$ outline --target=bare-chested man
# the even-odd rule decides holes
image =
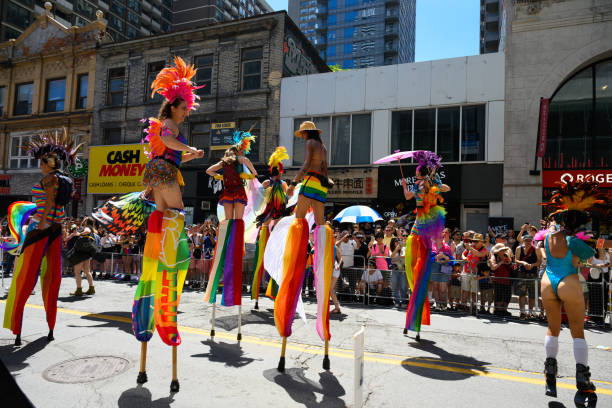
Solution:
[[[321,130],[317,129],[313,122],[307,121],[302,123],[299,130],[295,132],[295,136],[306,140],[306,151],[303,165],[292,181],[288,193],[291,196],[296,185],[303,179],[302,185],[300,189],[296,211],[296,218],[304,218],[310,206],[312,206],[315,217],[315,223],[318,225],[323,225],[325,221],[324,214],[324,207],[326,200],[327,190],[329,186],[327,175],[327,150],[320,137]]]

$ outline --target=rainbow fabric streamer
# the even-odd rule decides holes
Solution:
[[[288,337],[292,335],[291,327],[293,322],[298,300],[300,296],[303,283],[307,256],[307,249],[309,233],[309,226],[306,219],[295,219],[291,225],[289,232],[286,238],[286,243],[283,261],[283,270],[282,281],[275,301],[274,310],[275,325],[281,337]]]
[[[274,279],[274,278],[270,277],[266,291],[265,295],[271,299],[275,300],[278,293],[279,287],[277,283]]]
[[[149,218],[147,238],[143,256],[143,272],[136,292],[132,313],[133,330],[136,337],[139,341],[149,341],[156,327],[163,342],[171,346],[178,346],[182,342],[177,329],[177,309],[190,260],[189,248],[184,228],[184,214],[178,210],[170,209],[164,212],[154,211]]]
[[[5,251],[15,254],[24,243],[26,236],[23,227],[26,225],[29,218],[36,210],[36,204],[31,202],[23,201],[18,201],[11,204],[8,209],[8,225],[11,235],[14,238],[14,242],[4,242],[0,243],[0,248]]]
[[[9,329],[18,336],[21,332],[24,308],[27,300],[35,286],[40,272],[42,295],[49,329],[53,330],[55,325],[57,309],[57,301],[61,279],[62,261],[61,257],[62,233],[61,224],[54,224],[43,230],[34,229],[28,233],[23,244],[23,250],[17,261],[10,289],[6,301],[4,319],[4,327]]]
[[[422,324],[430,325],[430,306],[427,300],[427,295],[431,271],[431,257],[433,238],[440,237],[444,226],[446,212],[443,207],[436,205],[441,199],[438,188],[434,187],[423,197],[424,207],[417,207],[417,215],[415,223],[406,243],[405,260],[407,280],[411,289],[412,293],[408,307],[405,328],[419,332]]]
[[[258,236],[256,248],[254,257],[255,261],[255,265],[254,269],[253,280],[251,287],[251,299],[256,300],[259,298],[260,287],[262,278],[264,273],[264,263],[263,261],[265,249],[269,236],[269,229],[267,225],[262,225]]]
[[[333,231],[329,225],[315,227],[314,232],[314,256],[313,267],[317,301],[317,316],[316,329],[322,341],[329,340],[331,337],[329,325],[329,310],[331,282],[334,263],[334,244]]]
[[[135,234],[145,222],[155,208],[155,203],[146,198],[149,191],[146,190],[141,192],[134,192],[118,197],[113,197],[93,213],[92,217],[102,224],[105,229],[114,234]]]
[[[261,184],[256,178],[245,180],[245,191],[247,198],[247,204],[245,208],[243,218],[245,225],[245,235],[244,239],[246,243],[255,244],[257,240],[258,232],[258,227],[256,224],[257,215],[261,213],[265,207],[266,203],[266,193]],[[217,216],[220,221],[225,220],[225,213],[222,205],[217,205]]]
[[[216,303],[216,296],[221,276],[223,274],[223,291],[221,305],[226,306],[241,305],[242,291],[242,263],[244,256],[244,221],[239,219],[223,220],[219,225],[218,237],[209,281],[204,298],[205,302],[212,303]]]

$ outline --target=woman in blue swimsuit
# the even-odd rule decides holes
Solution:
[[[542,299],[548,322],[548,331],[545,339],[546,359],[545,365],[546,385],[546,395],[556,397],[556,386],[558,339],[561,326],[561,314],[563,306],[568,317],[573,343],[574,356],[576,361],[576,384],[578,390],[575,397],[576,407],[594,407],[596,402],[595,387],[591,381],[588,363],[588,347],[584,337],[585,304],[577,269],[580,262],[590,258],[595,250],[575,236],[578,229],[589,221],[590,217],[586,211],[599,202],[597,188],[590,183],[564,185],[553,196],[550,202],[543,204],[559,209],[550,216],[552,227],[544,240],[544,248],[546,256],[546,269],[541,281]],[[585,192],[584,197],[576,192]],[[591,200],[584,199],[591,196]]]

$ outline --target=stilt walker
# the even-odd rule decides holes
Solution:
[[[15,346],[21,345],[21,332],[25,303],[32,292],[40,274],[42,294],[49,331],[47,337],[48,342],[54,340],[53,332],[56,319],[58,294],[61,281],[62,261],[61,255],[62,237],[62,222],[64,218],[64,206],[71,200],[73,192],[73,181],[61,171],[61,165],[67,166],[75,162],[76,155],[82,144],[77,147],[65,128],[61,131],[46,131],[39,135],[35,136],[22,147],[32,158],[39,159],[43,178],[32,188],[33,202],[14,202],[8,209],[8,225],[15,242],[3,244],[1,248],[15,254],[21,250],[6,301],[4,319],[4,327],[10,329],[16,335]],[[27,223],[27,233],[23,232]]]
[[[258,236],[255,254],[255,266],[251,288],[251,299],[256,301],[254,309],[258,309],[258,301],[261,282],[264,272],[264,266],[263,257],[267,241],[270,233],[271,223],[276,221],[286,215],[287,196],[286,192],[288,188],[287,184],[282,180],[283,169],[282,160],[290,160],[285,148],[281,146],[276,149],[274,153],[270,156],[268,164],[270,169],[270,179],[263,182],[262,185],[267,190],[266,199],[266,205],[263,212],[257,216],[256,223],[260,228]]]
[[[291,196],[296,185],[303,178],[296,208],[296,217],[289,230],[284,251],[282,281],[275,301],[274,312],[275,324],[282,339],[282,347],[278,370],[283,372],[285,368],[285,355],[287,338],[291,335],[291,327],[302,288],[306,266],[309,235],[309,225],[305,218],[307,212],[311,206],[314,212],[316,226],[314,230],[315,241],[314,258],[314,269],[317,300],[317,331],[320,337],[325,343],[325,353],[322,367],[328,371],[330,367],[328,352],[328,343],[330,338],[329,321],[329,306],[331,279],[333,268],[333,234],[331,228],[325,224],[324,207],[328,188],[331,184],[327,176],[327,150],[320,138],[321,130],[317,129],[313,122],[307,121],[302,123],[295,136],[306,139],[306,155],[304,164],[291,183],[287,194]]]
[[[152,83],[153,94],[157,92],[165,98],[158,118],[149,118],[149,126],[145,131],[148,145],[145,150],[150,159],[143,174],[143,184],[147,190],[152,190],[156,208],[148,218],[148,230],[143,255],[142,274],[135,294],[132,312],[133,333],[141,343],[141,360],[137,382],[141,384],[147,382],[146,365],[147,344],[156,328],[163,342],[172,347],[172,371],[171,392],[179,392],[177,369],[177,347],[182,342],[177,329],[178,303],[190,261],[189,247],[184,229],[184,216],[182,199],[183,179],[179,168],[181,163],[204,156],[204,151],[186,145],[186,140],[178,128],[190,111],[196,108],[194,89],[198,89],[191,82],[196,70],[178,57],[174,57],[175,66],[164,68]],[[133,195],[133,201],[128,201],[118,209],[142,208],[142,195]],[[125,213],[121,211],[102,211],[110,220],[108,225],[113,225],[113,215]],[[117,205],[102,207],[113,209]],[[143,219],[135,218],[137,222]]]
[[[223,289],[221,306],[239,306],[237,341],[242,339],[241,328],[242,275],[243,271],[245,224],[242,218],[247,204],[247,198],[244,186],[244,179],[257,177],[257,174],[251,162],[243,154],[250,152],[250,144],[256,138],[248,132],[237,131],[234,135],[235,145],[228,149],[221,161],[207,169],[206,173],[212,177],[223,179],[224,189],[218,203],[224,206],[225,219],[220,222],[217,236],[217,240],[210,277],[204,298],[205,302],[213,303],[213,313],[211,333],[212,338],[215,334],[214,328],[216,309],[216,297],[221,277],[223,275]],[[217,174],[218,170],[223,170],[223,175]],[[243,171],[246,166],[251,173]]]
[[[596,387],[590,379],[591,375],[588,363],[588,346],[584,337],[585,304],[576,266],[578,260],[585,261],[595,254],[594,249],[579,238],[577,233],[579,228],[590,221],[592,210],[600,210],[607,215],[611,207],[606,202],[606,195],[598,190],[598,185],[593,182],[569,183],[561,184],[559,189],[553,193],[550,201],[541,204],[555,210],[549,217],[552,227],[544,237],[544,251],[546,258],[546,269],[541,281],[543,307],[545,308],[548,327],[545,343],[546,358],[544,368],[546,382],[545,395],[557,397],[556,385],[558,342],[561,324],[561,308],[565,308],[573,341],[573,350],[576,363],[576,383],[577,391],[573,400],[577,408],[595,408],[597,402]]]
[[[414,197],[416,201],[416,219],[406,243],[405,260],[407,279],[412,292],[407,311],[404,335],[408,330],[417,331],[416,340],[420,341],[421,324],[430,325],[430,308],[427,297],[432,261],[431,255],[433,242],[442,236],[442,232],[444,228],[446,211],[438,204],[443,202],[440,193],[450,191],[449,187],[441,182],[437,170],[441,168],[440,159],[435,153],[428,151],[414,151],[411,155],[419,164],[416,170],[416,182],[408,192],[405,179],[402,178],[405,198],[409,200]]]

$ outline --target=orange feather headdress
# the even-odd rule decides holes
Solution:
[[[187,107],[187,111],[194,110],[199,106],[195,101],[200,98],[194,91],[204,86],[194,86],[191,80],[195,75],[197,70],[193,65],[186,64],[181,57],[174,56],[174,66],[165,68],[160,71],[151,85],[152,90],[152,98],[155,93],[159,93],[171,103],[178,97],[182,98],[186,103]]]
[[[566,211],[575,211],[586,212],[592,210],[606,210],[605,193],[599,191],[598,184],[593,181],[586,181],[582,182],[571,182],[563,183],[559,182],[560,186],[558,190],[554,191],[552,196],[548,202],[540,203],[540,205],[551,208],[555,210],[550,216],[554,216]]]

